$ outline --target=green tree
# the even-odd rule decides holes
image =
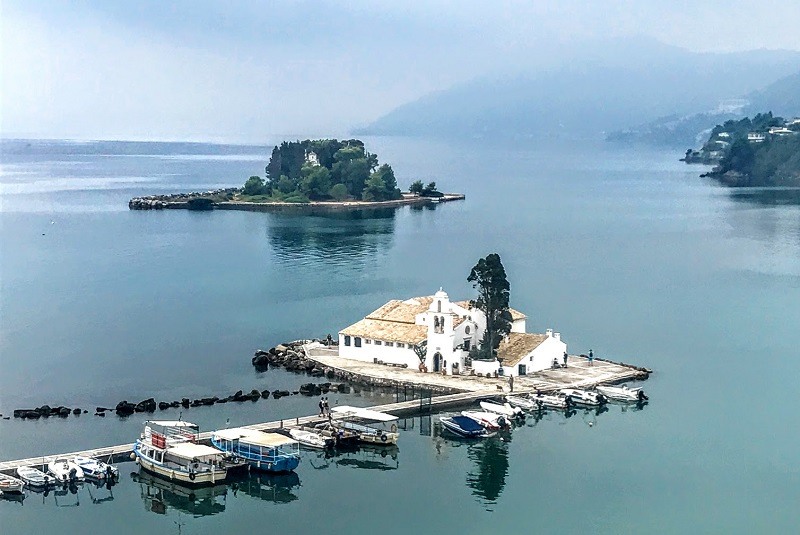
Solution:
[[[373,201],[383,201],[397,199],[402,197],[401,193],[399,189],[392,168],[387,164],[383,164],[374,172],[370,176],[365,185],[362,196],[364,200]]]
[[[262,194],[265,188],[265,184],[263,179],[258,176],[251,176],[244,185],[243,189],[243,193],[250,196]]]
[[[335,163],[332,172],[332,178],[334,182],[339,182],[345,184],[349,193],[355,197],[361,197],[366,182],[369,177],[369,170],[366,158],[354,158],[352,159],[344,159]],[[337,154],[342,153],[343,148]]]
[[[299,190],[304,194],[311,199],[320,199],[326,197],[331,187],[330,171],[326,167],[320,166],[311,166],[307,165],[303,167],[303,177],[299,184]]]
[[[366,201],[382,201],[384,198],[386,188],[383,180],[379,174],[373,173],[367,181],[363,190],[362,198]]]
[[[282,175],[277,183],[277,189],[282,193],[287,194],[291,193],[297,189],[297,183],[286,175]]]
[[[342,201],[346,199],[348,195],[347,187],[341,183],[336,184],[330,189],[329,194],[332,198],[338,201]]]
[[[510,333],[512,318],[509,309],[510,287],[504,267],[498,254],[492,253],[485,258],[481,258],[471,271],[467,279],[478,292],[478,298],[469,303],[483,312],[486,318],[486,328],[481,343],[481,358],[488,359],[496,357],[496,351],[504,335]]]
[[[409,192],[414,194],[421,195],[424,189],[423,181],[419,180],[415,180],[409,187]]]

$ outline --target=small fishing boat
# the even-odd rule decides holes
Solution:
[[[61,458],[48,463],[48,473],[52,475],[58,482],[63,484],[69,482],[84,481],[84,475],[83,471],[80,467],[70,460]]]
[[[21,494],[23,490],[24,485],[23,481],[12,476],[0,473],[0,493],[5,494]]]
[[[485,428],[491,430],[497,430],[511,427],[505,416],[496,413],[477,411],[462,411],[460,415],[473,419]]]
[[[189,422],[179,421],[147,421],[144,431],[134,445],[134,457],[143,469],[166,479],[188,485],[212,485],[224,483],[228,476],[229,470],[246,465],[215,448],[197,443],[199,435],[199,427]]]
[[[356,433],[360,442],[369,444],[382,445],[396,445],[399,438],[397,427],[393,422],[387,430],[387,423],[396,421],[398,417],[381,412],[362,408],[347,406],[340,406],[332,408],[333,417],[332,424],[335,428],[339,428]]]
[[[335,447],[341,449],[354,449],[359,447],[359,434],[353,431],[345,429],[342,427],[333,425],[329,422],[317,423],[313,428],[301,427],[302,430],[309,431],[319,434],[322,438],[328,438],[334,441]]]
[[[528,398],[516,396],[506,396],[506,402],[513,407],[517,407],[524,410],[536,410],[540,407],[536,402]]]
[[[22,479],[25,484],[32,488],[44,489],[56,483],[54,478],[35,468],[31,467],[18,467],[16,472],[20,479]]]
[[[543,407],[554,409],[567,410],[573,403],[571,400],[565,396],[560,394],[545,394],[541,393],[536,395],[531,396],[531,400]]]
[[[601,385],[596,387],[597,392],[598,392],[610,400],[635,402],[648,400],[648,399],[641,387],[630,388],[626,385],[618,386],[605,386]]]
[[[523,417],[524,413],[519,407],[512,407],[508,402],[502,405],[485,401],[481,401],[479,404],[484,411],[492,412],[512,418]]]
[[[85,477],[97,480],[116,479],[119,475],[119,471],[116,467],[93,458],[82,456],[75,456],[69,460],[80,467],[83,470]]]
[[[482,438],[494,435],[477,422],[471,418],[461,415],[457,415],[450,417],[440,417],[440,422],[445,429],[459,436],[467,438]]]
[[[232,428],[216,431],[212,434],[211,443],[218,449],[241,459],[248,463],[253,467],[268,472],[277,473],[293,471],[299,464],[300,460],[299,441],[278,433],[271,433],[245,428]]]
[[[288,429],[289,436],[300,443],[301,445],[317,449],[327,449],[332,447],[336,444],[334,438],[325,437],[318,433],[302,429]]]
[[[607,399],[601,394],[594,392],[578,389],[561,389],[560,392],[577,405],[584,406],[598,406],[606,403]]]

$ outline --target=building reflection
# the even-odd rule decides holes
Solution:
[[[189,487],[159,478],[140,469],[140,471],[131,473],[131,479],[140,486],[140,495],[147,511],[157,514],[165,515],[169,509],[189,514],[196,518],[204,516],[219,514],[225,510],[228,488],[224,485],[218,485],[210,487]]]
[[[395,446],[376,446],[360,445],[359,447],[349,450],[329,450],[312,453],[305,457],[313,469],[324,470],[334,468],[350,468],[366,470],[376,470],[380,471],[395,470],[399,468],[399,448]]]
[[[731,188],[728,193],[730,199],[736,202],[752,204],[763,206],[800,206],[800,188]]]

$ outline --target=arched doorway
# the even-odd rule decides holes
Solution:
[[[437,351],[434,355],[433,360],[433,372],[439,372],[441,371],[443,358],[441,354]]]

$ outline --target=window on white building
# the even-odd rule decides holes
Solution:
[[[355,337],[354,340],[354,346],[357,347],[361,347],[361,343],[362,339],[359,337]]]
[[[398,342],[396,345],[396,347],[400,348],[404,348],[406,344]]]
[[[382,342],[379,340],[375,340],[374,343],[376,345],[382,345]]]
[[[345,335],[344,338],[344,345],[346,346],[350,346],[351,344],[351,338],[349,335]]]
[[[366,339],[363,341],[367,344],[371,344],[373,342],[370,339]]]
[[[385,341],[385,345],[391,347],[395,346],[394,345],[394,343],[392,342],[387,341],[386,343]]]

